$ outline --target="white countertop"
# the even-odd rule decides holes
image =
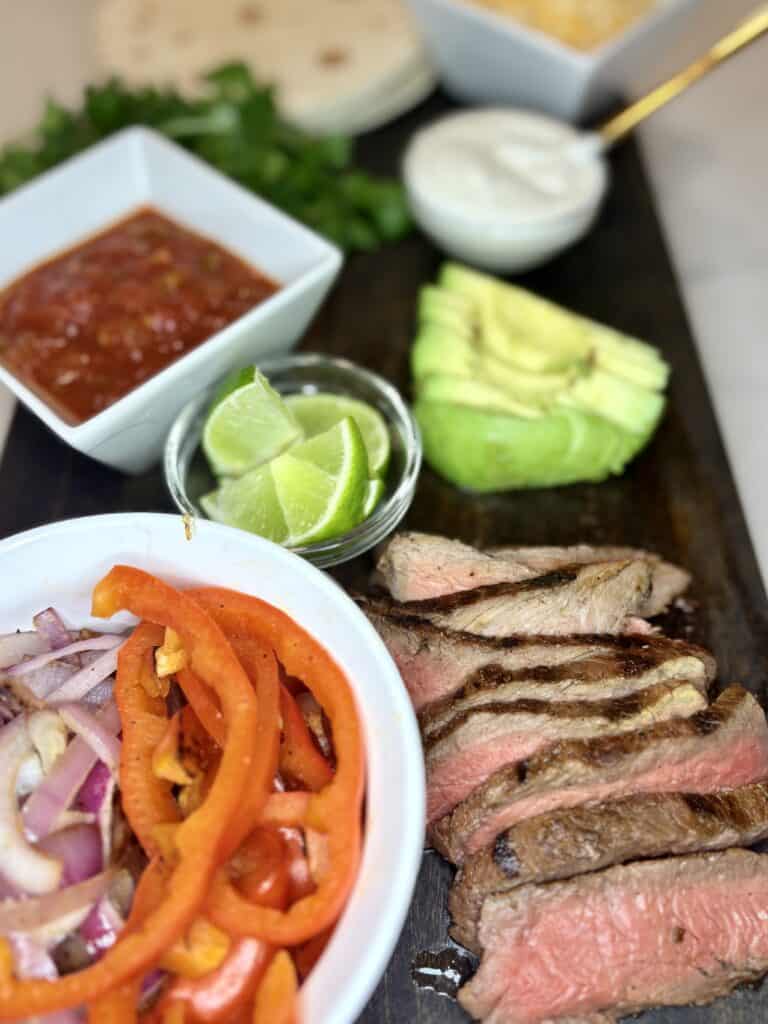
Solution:
[[[666,233],[766,585],[768,580],[768,497],[761,416],[768,394],[768,125],[765,88],[768,83],[768,39],[764,39],[699,84],[648,123],[641,134]],[[51,89],[71,100],[85,63],[83,34],[75,29],[74,11],[85,12],[94,0],[27,0],[21,8],[14,0],[0,0],[0,22],[5,27],[0,42],[0,93],[9,109],[0,109],[0,138],[8,137],[34,121],[42,91]],[[686,55],[693,56],[724,29],[755,6],[755,0],[729,0],[719,5],[696,38],[685,40]],[[25,50],[40,29],[41,20],[59,55],[45,83],[40,80],[42,62],[25,60]],[[0,389],[0,451],[6,434],[12,407],[8,394]],[[21,98],[10,108],[9,96]]]

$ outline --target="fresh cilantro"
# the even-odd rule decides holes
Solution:
[[[81,109],[71,111],[49,100],[31,146],[11,145],[0,151],[0,196],[96,142],[128,126],[142,124],[159,131],[258,194],[330,238],[345,249],[372,249],[408,234],[411,224],[402,187],[395,180],[376,178],[353,167],[350,139],[342,137],[312,138],[285,123],[278,114],[271,89],[256,83],[246,65],[232,62],[205,75],[207,91],[202,98],[189,99],[170,89],[130,89],[114,78],[101,85],[87,87]]]

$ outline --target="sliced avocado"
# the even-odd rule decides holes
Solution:
[[[552,403],[559,393],[573,384],[575,377],[574,373],[535,373],[515,367],[496,358],[475,344],[446,328],[433,324],[422,328],[411,351],[411,366],[413,375],[417,382],[428,374],[446,374],[457,377],[468,377],[488,384],[507,393],[509,398],[526,406],[533,402],[538,406]]]
[[[613,375],[596,368],[589,375],[579,378],[569,389],[558,396],[559,403],[594,413],[637,435],[646,436],[656,427],[664,409],[665,400],[662,394],[642,387],[627,379]]]
[[[472,377],[476,374],[477,366],[476,352],[466,339],[439,325],[428,325],[420,331],[412,348],[410,357],[412,374],[416,382],[429,374],[444,373],[454,376]]]
[[[524,418],[534,418],[542,415],[542,409],[534,405],[526,405],[516,400],[503,390],[485,381],[470,378],[449,376],[445,374],[437,374],[424,377],[419,381],[417,393],[420,400],[433,402],[448,402],[491,410],[495,410]]]
[[[462,296],[454,294],[444,289],[431,285],[427,285],[421,289],[419,297],[419,319],[422,324],[435,324],[450,327],[463,334],[471,334],[474,329],[475,319],[475,312],[474,303]]]
[[[557,372],[570,368],[576,362],[585,362],[591,351],[587,327],[574,315],[520,288],[454,263],[447,263],[440,272],[441,290],[475,301],[483,344],[496,356],[532,372]]]
[[[564,415],[527,419],[451,403],[420,400],[415,403],[414,411],[421,430],[426,460],[439,474],[458,486],[468,490],[483,493],[526,487],[545,486],[560,482],[557,469],[563,456],[569,449],[571,432],[568,418]]]
[[[645,442],[602,418],[574,409],[565,409],[537,419],[526,419],[449,403],[419,400],[413,408],[423,436],[425,457],[434,470],[453,483],[467,490],[484,493],[524,488],[558,486],[582,481],[599,482],[623,470],[625,463],[643,447]]]
[[[607,371],[632,381],[641,386],[654,390],[663,390],[667,385],[670,371],[669,367],[657,349],[650,345],[597,324],[591,324],[595,353],[594,364]]]

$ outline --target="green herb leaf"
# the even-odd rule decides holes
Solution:
[[[370,249],[405,236],[412,228],[403,191],[398,182],[374,177],[352,167],[352,141],[344,137],[313,138],[284,123],[277,112],[272,89],[255,81],[247,65],[235,62],[216,68],[203,77],[209,92],[201,98],[190,99],[171,89],[131,89],[115,78],[87,88],[80,110],[69,110],[49,100],[31,146],[11,145],[0,151],[0,196],[87,147],[129,125],[142,124],[161,132],[261,196],[332,239],[345,249]]]

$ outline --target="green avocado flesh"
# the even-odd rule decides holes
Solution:
[[[651,438],[663,414],[669,368],[655,347],[576,315],[522,289],[451,262],[442,268],[436,285],[423,287],[419,301],[419,328],[411,353],[416,415],[422,432],[426,459],[438,473],[465,489],[485,492],[603,480],[622,471]]]

